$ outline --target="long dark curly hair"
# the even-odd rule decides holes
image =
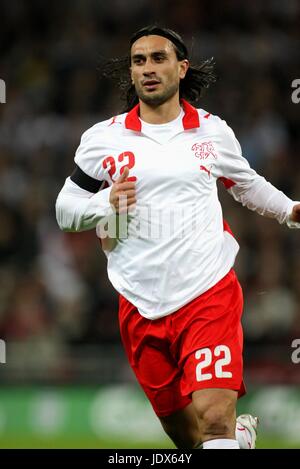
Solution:
[[[180,97],[185,99],[191,103],[196,103],[210,85],[215,82],[217,78],[214,69],[215,64],[213,58],[210,58],[197,65],[191,64],[184,79],[181,79],[179,91]],[[103,77],[112,79],[119,88],[122,100],[126,102],[123,112],[127,112],[135,106],[139,100],[136,92],[135,87],[132,83],[130,73],[131,58],[129,54],[120,58],[114,58],[107,61],[101,66],[101,73]],[[171,29],[161,27],[156,25],[147,26],[135,32],[130,39],[130,48],[135,41],[144,36],[153,35],[157,35],[165,37],[173,43],[178,61],[179,60],[189,59],[188,49],[180,35]]]

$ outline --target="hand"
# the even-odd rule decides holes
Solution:
[[[113,185],[110,194],[110,202],[114,207],[117,213],[119,214],[128,212],[129,207],[136,203],[136,197],[135,182],[127,181],[129,175],[129,171],[128,167],[125,167],[123,172]]]
[[[290,220],[294,222],[300,223],[300,204],[295,204],[297,205],[294,205],[292,212],[290,216]]]

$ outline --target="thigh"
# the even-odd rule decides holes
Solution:
[[[232,337],[223,337],[211,344],[204,347],[201,344],[196,350],[189,354],[184,364],[182,382],[182,390],[183,394],[189,395],[194,391],[212,388],[237,391],[239,396],[243,395],[245,391],[243,380],[243,365],[242,350],[238,343],[237,336],[239,327],[234,331]]]
[[[121,335],[124,347],[130,364],[135,374],[137,379],[147,396],[157,416],[162,417],[168,416],[185,407],[191,402],[191,398],[187,396],[183,396],[181,392],[181,380],[182,372],[171,354],[167,334],[165,317],[155,321],[151,321],[141,316],[135,307],[122,297],[120,300],[119,318]]]
[[[182,385],[182,394],[189,395],[198,390],[211,388],[235,390],[241,395],[244,393],[242,348],[243,344],[241,320],[243,301],[241,288],[235,275],[232,271],[224,281],[220,282],[220,288],[216,285],[211,295],[207,295],[203,305],[198,301],[191,305],[190,320],[184,329],[185,333],[181,353],[181,363],[183,368]]]
[[[152,340],[148,343],[144,344],[140,352],[139,360],[131,365],[138,380],[149,400],[155,412],[158,417],[165,417],[171,415],[181,409],[185,408],[191,401],[190,397],[182,395],[181,388],[181,373],[169,352],[164,346],[164,344],[154,344]]]

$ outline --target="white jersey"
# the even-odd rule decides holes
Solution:
[[[217,191],[217,179],[221,180],[236,200],[263,215],[275,218],[281,223],[288,222],[294,202],[256,173],[242,156],[240,146],[231,129],[223,120],[191,105],[182,99],[182,112],[175,121],[160,125],[152,125],[142,122],[139,117],[139,106],[126,113],[95,125],[84,133],[74,161],[84,173],[108,186],[94,195],[79,188],[69,177],[58,197],[56,206],[58,223],[63,230],[78,231],[94,228],[101,219],[112,216],[113,212],[109,202],[110,187],[119,176],[125,166],[129,166],[130,174],[136,181],[136,209],[129,217],[128,232],[126,236],[120,237],[111,251],[105,251],[108,259],[108,276],[115,289],[139,309],[140,314],[149,319],[155,319],[172,313],[209,289],[227,274],[234,264],[239,247],[223,218]]]

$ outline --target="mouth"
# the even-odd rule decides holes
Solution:
[[[153,80],[145,80],[142,84],[142,86],[148,90],[153,90],[161,83],[159,82],[161,81],[152,79]]]

